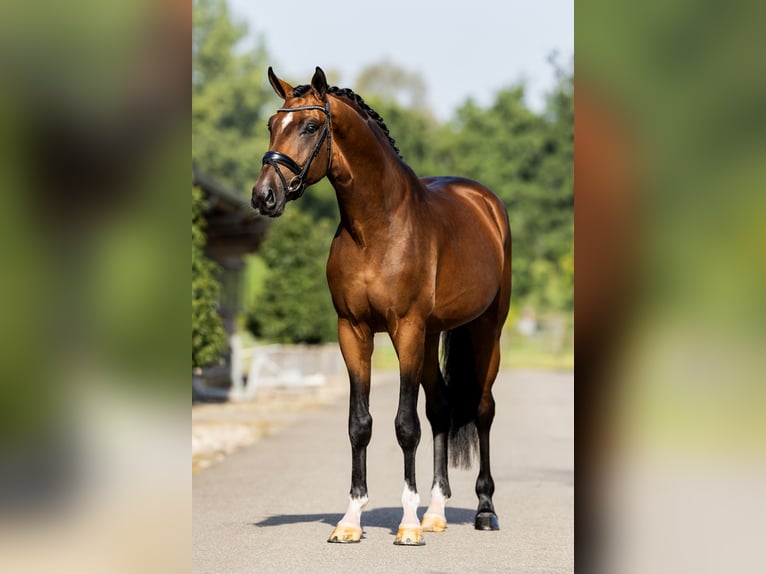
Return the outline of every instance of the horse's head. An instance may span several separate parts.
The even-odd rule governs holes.
[[[324,72],[317,67],[309,89],[296,94],[294,88],[274,74],[270,66],[268,72],[270,84],[278,95],[284,99],[284,105],[269,119],[270,145],[262,160],[262,171],[252,190],[252,204],[257,212],[272,217],[279,217],[283,212],[287,201],[300,198],[307,187],[320,180],[326,175],[329,168],[331,149],[330,107],[326,95],[328,87]]]

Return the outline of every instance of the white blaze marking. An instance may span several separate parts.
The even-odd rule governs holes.
[[[285,130],[293,120],[293,114],[287,112],[282,120],[281,125],[282,130]]]

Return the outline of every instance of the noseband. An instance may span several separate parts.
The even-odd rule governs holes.
[[[304,179],[310,168],[312,162],[318,154],[323,142],[327,140],[327,166],[329,171],[331,148],[330,112],[330,104],[328,99],[325,106],[311,105],[292,108],[281,108],[276,111],[287,113],[310,110],[320,110],[325,113],[326,117],[320,136],[310,156],[302,169],[299,164],[287,155],[276,151],[268,151],[263,155],[262,164],[272,166],[280,178],[287,194],[287,198],[292,200],[300,198],[303,194],[306,188]],[[279,165],[286,167],[295,174],[288,182],[280,169]]]

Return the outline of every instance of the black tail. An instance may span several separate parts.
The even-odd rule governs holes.
[[[450,463],[452,467],[470,468],[478,448],[478,436],[476,428],[476,418],[481,392],[481,388],[477,379],[472,348],[468,328],[464,326],[444,333],[442,341],[442,371],[447,387],[449,404],[451,413],[451,424],[449,440]]]

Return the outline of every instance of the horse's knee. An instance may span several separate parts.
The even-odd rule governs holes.
[[[372,418],[369,412],[352,414],[349,418],[349,436],[352,446],[363,448],[368,446],[371,440],[372,428]]]
[[[400,413],[396,415],[395,425],[397,440],[402,449],[413,449],[418,446],[421,434],[420,423],[417,413]]]

